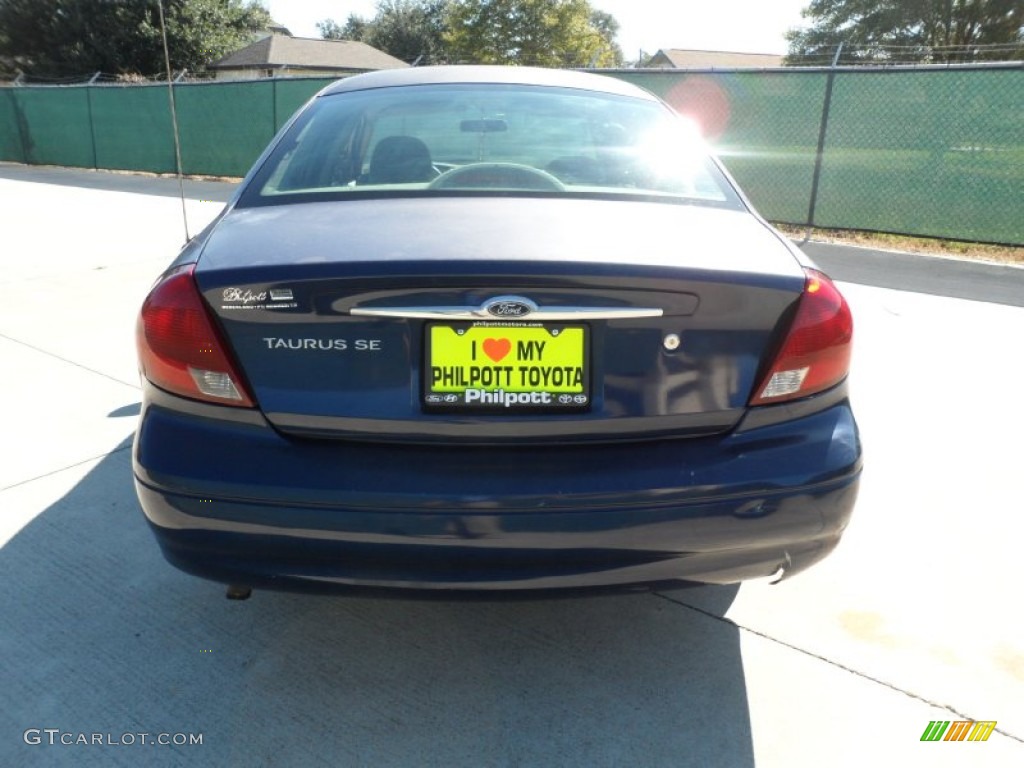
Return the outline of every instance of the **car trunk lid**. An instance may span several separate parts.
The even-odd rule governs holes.
[[[759,370],[804,284],[804,274],[787,245],[748,212],[664,203],[535,199],[451,198],[284,205],[233,210],[210,237],[194,276],[221,325],[261,410],[280,431],[299,436],[384,440],[474,442],[608,440],[708,434],[728,430],[742,417]],[[501,316],[502,303],[523,314]],[[470,388],[485,393],[468,402]]]

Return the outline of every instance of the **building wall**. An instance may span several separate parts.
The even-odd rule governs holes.
[[[289,67],[285,68],[271,68],[230,69],[217,69],[216,80],[255,80],[270,77],[278,78],[297,77],[329,77],[336,78],[347,77],[357,73],[352,71]]]

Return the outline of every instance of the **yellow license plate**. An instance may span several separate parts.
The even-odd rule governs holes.
[[[581,409],[590,404],[587,326],[578,325],[559,325],[457,324],[437,323],[428,325],[424,389],[424,405],[437,408],[455,407],[465,409],[501,409],[507,411]]]

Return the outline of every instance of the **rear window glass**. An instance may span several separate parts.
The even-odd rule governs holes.
[[[319,98],[295,123],[244,192],[240,205],[255,205],[306,199],[396,195],[507,194],[659,197],[737,207],[739,202],[728,182],[709,159],[697,135],[668,108],[657,102],[575,89],[474,84],[393,87],[336,94]]]

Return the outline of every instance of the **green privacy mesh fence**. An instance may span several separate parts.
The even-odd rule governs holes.
[[[156,86],[140,87],[107,87],[64,89],[53,89],[61,92],[82,90],[88,92],[92,102],[93,128],[96,150],[96,167],[110,169],[143,170],[155,172],[173,172],[176,168],[167,89]]]
[[[239,175],[245,172],[275,133],[273,109],[273,81],[201,84],[180,88],[176,94],[183,172],[190,174]]]
[[[167,85],[148,84],[127,86],[0,87],[0,160],[94,168],[174,172],[175,162]],[[184,173],[242,177],[277,131],[298,107],[332,80],[328,77],[244,82],[177,84],[175,90]]]
[[[802,69],[740,72],[618,72],[614,74],[651,90],[698,121],[756,207],[770,220],[792,223],[1024,245],[1024,67],[999,67]],[[819,138],[823,141],[817,186],[814,182]]]
[[[712,141],[726,166],[765,216],[776,221],[803,223],[807,215],[827,75],[816,71],[794,70],[790,72],[763,71],[681,74],[677,72],[621,72],[616,75],[651,91],[700,124],[702,133]]]
[[[81,167],[93,167],[95,163],[91,129],[89,95],[86,89],[67,90],[50,88],[26,88],[13,91],[13,99],[5,99],[4,104],[15,108],[14,122],[24,131],[19,134],[22,142],[21,153],[27,163],[62,165]]]
[[[697,121],[761,213],[774,221],[1024,245],[1024,67],[994,67],[801,69],[750,71],[618,71],[606,73],[648,88]],[[175,167],[166,85],[98,86],[0,88],[0,161],[169,172]],[[299,78],[244,82],[179,84],[175,88],[185,173],[243,176],[268,141],[298,107],[329,82],[329,78]]]
[[[1024,243],[1024,69],[977,71],[920,71],[912,78],[894,78],[886,71],[836,79],[820,183],[816,220],[819,225],[934,234],[946,237]]]

